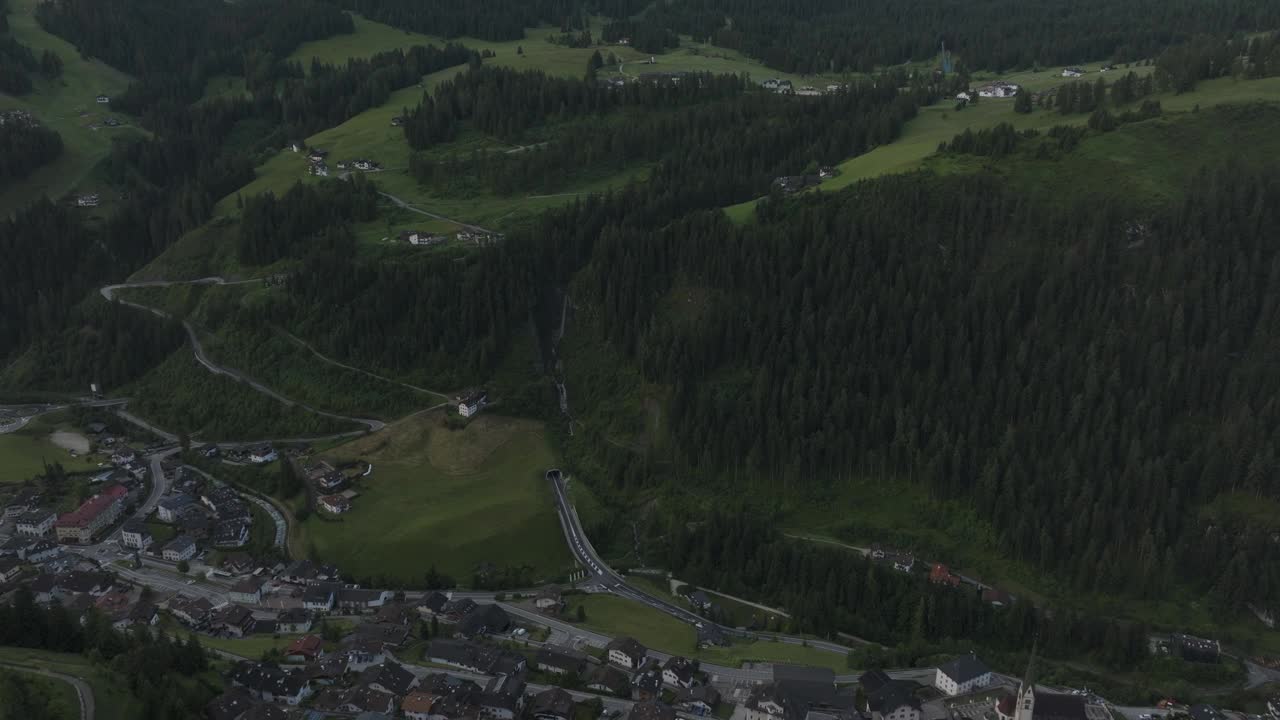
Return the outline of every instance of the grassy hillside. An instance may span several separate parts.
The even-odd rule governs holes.
[[[459,431],[443,427],[440,414],[426,414],[403,420],[385,431],[335,448],[327,454],[333,459],[363,459],[373,464],[373,473],[358,484],[352,511],[333,519],[312,516],[302,526],[303,542],[315,555],[358,577],[384,578],[404,584],[419,583],[431,565],[469,586],[478,565],[489,562],[498,568],[529,566],[534,583],[566,575],[571,563],[544,473],[557,462],[540,423],[484,414]]]
[[[141,131],[132,127],[105,128],[99,126],[104,116],[111,115],[128,124],[130,119],[94,101],[99,94],[111,95],[123,91],[131,81],[128,76],[98,61],[82,58],[73,45],[41,29],[33,15],[37,0],[11,0],[8,21],[14,38],[31,49],[37,56],[47,49],[56,53],[64,64],[63,76],[51,81],[36,76],[34,92],[17,98],[0,92],[0,110],[21,109],[29,111],[41,122],[60,133],[64,144],[64,152],[58,160],[39,169],[27,178],[0,192],[0,214],[7,214],[41,196],[57,199],[72,191],[105,191],[106,184],[94,176],[93,169],[108,154],[112,137]],[[103,196],[104,203],[95,212],[102,212],[109,197]]]
[[[87,471],[97,468],[97,460],[92,460],[79,453],[74,458],[68,450],[58,446],[51,439],[52,433],[62,430],[75,430],[70,424],[57,422],[57,416],[51,415],[34,419],[21,429],[12,433],[0,434],[0,484],[24,481],[42,472],[45,464],[60,463],[68,472]]]
[[[1018,129],[1045,128],[1057,125],[1084,125],[1088,119],[1088,115],[1066,115],[1040,110],[1025,116],[1012,112],[1012,100],[985,99],[978,104],[957,112],[952,101],[944,101],[921,109],[919,115],[907,124],[899,140],[839,164],[841,175],[815,188],[820,192],[836,191],[868,178],[918,169],[940,144],[967,130],[980,130],[1006,121]],[[1165,94],[1155,96],[1167,112],[1180,112],[1217,105],[1255,101],[1280,101],[1280,78],[1266,78],[1258,80],[1241,80],[1224,78],[1201,82],[1195,91],[1181,95]],[[758,199],[725,208],[725,212],[736,221],[743,222],[751,220]],[[1056,83],[1050,75],[1042,73],[1033,79],[1021,75],[1011,77],[1036,89],[1044,89],[1063,82],[1060,77]]]
[[[371,158],[383,163],[386,170],[374,176],[382,189],[419,208],[462,222],[503,230],[576,196],[605,190],[644,176],[646,169],[638,166],[625,172],[587,180],[553,194],[497,196],[484,192],[460,192],[442,196],[423,191],[407,173],[409,148],[400,129],[390,125],[392,118],[418,103],[421,95],[465,68],[457,67],[426,76],[420,86],[399,90],[383,106],[368,110],[338,126],[305,138],[308,145],[327,149],[335,159]],[[648,65],[651,56],[623,46],[600,46],[602,54],[616,54],[622,63],[604,68],[601,76],[633,76],[652,71],[688,71],[747,74],[755,78],[776,77],[789,79],[798,85],[838,82],[838,76],[806,77],[775,72],[735,52],[686,40],[681,48],[655,58],[656,64]],[[530,28],[522,41],[492,42],[468,38],[453,39],[471,48],[496,54],[484,62],[519,69],[538,69],[553,75],[580,76],[596,48],[570,48],[546,42],[551,28]],[[354,19],[357,32],[304,44],[290,57],[307,65],[313,58],[332,63],[397,47],[447,42],[442,38],[401,31],[356,15]],[[284,150],[256,169],[257,179],[218,202],[217,213],[234,215],[237,195],[245,196],[271,191],[280,194],[296,182],[310,182],[304,158]],[[417,228],[442,232],[456,232],[458,226],[409,213],[383,227],[368,229],[368,240],[379,241],[403,229]],[[474,150],[500,152],[520,149],[478,134],[464,134],[459,140],[431,150],[443,157],[454,152],[462,157]],[[210,86],[210,93],[227,92],[225,82]]]

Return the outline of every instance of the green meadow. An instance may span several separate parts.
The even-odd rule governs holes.
[[[536,579],[546,581],[565,575],[572,565],[544,472],[557,463],[541,423],[483,414],[459,430],[446,428],[438,412],[409,417],[384,431],[334,448],[325,455],[334,460],[361,459],[373,463],[373,473],[356,484],[358,494],[350,511],[335,518],[313,515],[302,524],[302,543],[315,556],[358,577],[383,578],[412,586],[433,566],[468,586],[478,565],[490,563],[498,568],[530,566]]]
[[[25,96],[12,96],[0,93],[0,111],[16,109],[29,111],[38,121],[60,133],[64,144],[63,154],[56,160],[0,192],[0,214],[8,214],[42,196],[58,199],[71,192],[103,192],[102,205],[86,212],[101,213],[110,206],[106,182],[95,176],[94,169],[109,153],[112,138],[142,131],[128,125],[133,120],[94,101],[99,94],[111,95],[122,91],[129,85],[130,77],[96,60],[84,59],[73,45],[42,30],[33,14],[38,0],[11,0],[8,19],[13,37],[38,55],[45,50],[53,50],[65,64],[62,76],[52,81],[36,76],[33,91]],[[101,127],[102,120],[109,115],[118,118],[126,126],[114,128]]]

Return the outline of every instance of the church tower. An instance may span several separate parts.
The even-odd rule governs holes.
[[[1034,642],[1026,671],[1019,686],[1013,720],[1033,720],[1035,704],[1035,673],[1036,643]]]

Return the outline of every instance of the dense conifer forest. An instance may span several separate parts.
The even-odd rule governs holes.
[[[1225,492],[1276,499],[1271,474],[1277,425],[1264,358],[1277,321],[1269,276],[1280,267],[1267,231],[1280,189],[1271,173],[1232,167],[1204,173],[1180,202],[1151,217],[1132,217],[1117,207],[1084,208],[1037,204],[991,178],[902,177],[869,183],[838,202],[813,200],[767,217],[761,225],[739,229],[715,214],[694,216],[653,234],[622,226],[606,229],[574,287],[575,299],[594,309],[606,340],[633,360],[646,379],[672,386],[671,433],[688,474],[701,478],[758,477],[775,492],[857,473],[916,477],[941,498],[963,498],[998,520],[1001,551],[1086,590],[1157,597],[1182,579],[1236,608],[1280,591],[1275,545],[1264,526],[1221,528],[1199,522],[1194,510]],[[697,288],[710,299],[691,317],[671,317],[658,309],[677,285]]]
[[[911,5],[825,0],[804,0],[783,4],[762,0],[693,0],[689,2],[653,4],[644,17],[650,22],[723,47],[739,50],[773,68],[798,73],[861,71],[907,62],[932,61],[938,57],[942,43],[961,58],[965,68],[997,70],[1073,64],[1101,57],[1123,62],[1154,56],[1165,47],[1204,33],[1219,34],[1274,29],[1280,21],[1280,9],[1264,0],[1229,0],[1221,3],[1203,0],[1108,2],[1104,0],[1087,0],[1066,6],[1046,1],[1002,0],[975,5],[932,0]]]
[[[6,0],[0,0],[0,92],[16,95],[24,95],[33,89],[32,79],[34,74],[38,73],[49,79],[57,78],[62,72],[62,61],[56,54],[48,50],[44,51],[38,56],[29,48],[23,45],[10,35],[7,16],[9,11]]]
[[[63,147],[61,138],[58,133],[35,122],[12,115],[6,119],[0,113],[0,177],[0,188],[24,177],[40,166],[55,160],[62,153]]]
[[[673,515],[664,530],[665,567],[671,568],[677,577],[725,592],[752,597],[790,610],[792,631],[830,637],[842,632],[889,645],[932,644],[958,639],[996,650],[1023,651],[1037,641],[1042,652],[1056,657],[1089,657],[1109,667],[1133,669],[1147,657],[1148,628],[1140,624],[1097,619],[1066,613],[1051,616],[1023,603],[998,609],[982,601],[976,589],[957,590],[932,584],[919,575],[906,574],[839,548],[806,545],[787,540],[769,520],[742,511],[693,516]]]

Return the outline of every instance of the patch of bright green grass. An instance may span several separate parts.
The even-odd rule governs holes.
[[[567,572],[570,560],[544,471],[557,464],[540,423],[482,414],[458,431],[444,427],[439,413],[408,418],[378,433],[338,447],[327,453],[332,459],[366,459],[374,465],[372,475],[358,481],[352,510],[333,521],[312,517],[302,524],[304,546],[326,562],[332,562],[355,577],[385,578],[409,584],[420,581],[431,566],[467,585],[478,565],[487,562],[499,567],[529,565],[536,579],[552,579]]]
[[[68,451],[53,444],[46,433],[36,434],[23,431],[0,435],[0,484],[6,483],[21,482],[43,472],[45,464],[60,463],[68,472],[95,470],[98,462],[82,456],[73,458]]]
[[[833,668],[839,671],[847,668],[845,656],[802,645],[791,645],[770,641],[735,642],[730,647],[697,649],[696,628],[664,613],[626,598],[610,595],[595,594],[571,596],[565,617],[576,619],[579,605],[585,609],[586,619],[580,624],[585,628],[614,637],[629,636],[651,649],[696,658],[703,662],[737,668],[745,662],[782,662]]]
[[[132,122],[129,118],[95,102],[95,96],[119,94],[129,85],[130,77],[98,61],[83,59],[73,45],[43,30],[33,15],[38,0],[11,0],[8,20],[12,35],[19,42],[27,46],[38,56],[45,50],[52,50],[63,61],[64,69],[61,77],[50,81],[35,75],[33,92],[23,96],[0,95],[0,110],[20,109],[30,111],[41,123],[60,133],[64,144],[63,154],[55,161],[38,169],[28,177],[0,191],[0,214],[7,214],[42,196],[57,199],[74,190],[103,192],[104,206],[84,212],[100,213],[106,206],[108,196],[106,184],[95,179],[92,170],[110,152],[111,138],[139,131],[131,127],[93,129],[106,115],[112,115],[127,123]]]
[[[258,660],[269,650],[277,649],[282,651],[301,635],[283,635],[279,636],[265,635],[257,635],[241,638],[218,638],[203,636],[199,638],[202,645],[208,648],[219,650],[253,660]]]

